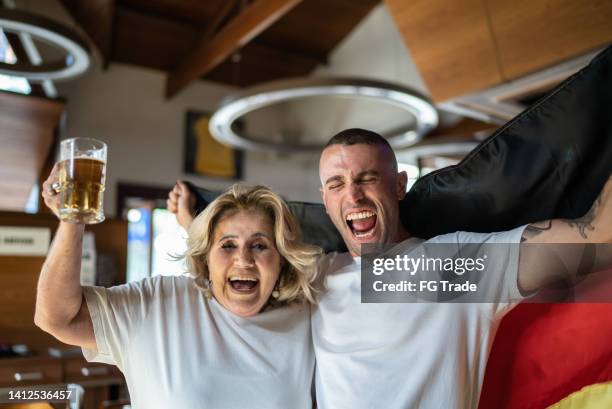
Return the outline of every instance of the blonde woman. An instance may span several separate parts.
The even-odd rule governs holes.
[[[126,377],[133,409],[175,408],[249,408],[312,409],[311,390],[315,356],[311,344],[309,302],[313,300],[313,265],[319,253],[318,249],[301,243],[298,228],[285,203],[268,188],[235,185],[217,199],[193,221],[189,230],[187,263],[195,277],[157,277],[110,288],[80,286],[79,279],[81,248],[84,226],[61,222],[39,279],[35,321],[37,325],[65,343],[81,346],[87,360],[118,365]],[[57,198],[44,189],[45,203],[55,211]],[[44,187],[55,181],[52,173]]]

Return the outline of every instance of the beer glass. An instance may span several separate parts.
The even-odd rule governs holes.
[[[62,141],[60,147],[59,178],[59,193],[60,199],[59,216],[62,221],[84,224],[94,224],[102,222],[105,218],[103,210],[103,193],[105,189],[105,178],[107,147],[103,142],[94,139],[84,138],[73,138]]]

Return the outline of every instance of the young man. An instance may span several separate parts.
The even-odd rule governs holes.
[[[522,241],[520,252],[507,250],[495,255],[496,273],[490,276],[488,285],[495,287],[496,298],[486,303],[361,304],[361,245],[372,243],[399,243],[397,247],[404,253],[418,251],[425,241],[410,236],[400,222],[398,202],[405,196],[406,174],[398,171],[394,153],[384,138],[373,132],[350,128],[333,137],[322,152],[319,168],[323,201],[327,212],[346,243],[349,253],[331,253],[321,259],[320,268],[325,277],[325,289],[312,313],[312,331],[317,361],[315,381],[318,407],[322,409],[354,408],[476,408],[490,347],[500,320],[516,301],[554,279],[556,274],[575,273],[580,259],[570,254],[540,254],[527,243],[606,243],[612,241],[612,182],[608,182],[593,208],[583,219],[572,221],[554,220],[501,233],[481,234],[458,232],[433,238],[426,243],[507,243],[517,248]],[[183,185],[170,193],[169,210],[188,215],[190,197]],[[560,261],[565,268],[560,269],[549,268]]]

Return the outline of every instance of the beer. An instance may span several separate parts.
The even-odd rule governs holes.
[[[104,220],[103,205],[103,196],[105,180],[105,162],[98,159],[79,157],[76,158],[66,159],[59,162],[60,204],[59,213],[60,219],[69,222],[89,224],[98,223]]]

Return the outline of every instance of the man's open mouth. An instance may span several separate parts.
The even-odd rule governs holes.
[[[234,276],[229,278],[228,279],[229,285],[235,292],[247,294],[255,291],[260,281],[257,278],[249,276]]]
[[[377,222],[377,215],[373,211],[367,210],[362,211],[347,214],[346,218],[346,222],[349,228],[355,237],[360,239],[373,237]]]

